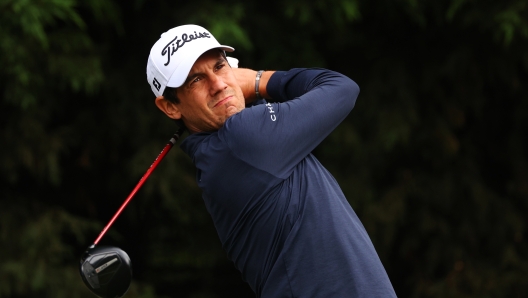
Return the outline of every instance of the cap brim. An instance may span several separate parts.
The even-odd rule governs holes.
[[[198,58],[204,53],[212,49],[218,48],[228,52],[233,52],[235,49],[229,46],[223,45],[218,46],[214,46],[209,48],[206,48],[202,51],[196,51],[191,54],[188,58],[181,62],[176,71],[174,71],[172,76],[168,79],[166,87],[179,88],[186,80],[191,69]]]

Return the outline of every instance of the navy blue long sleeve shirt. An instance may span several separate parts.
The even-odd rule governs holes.
[[[182,142],[181,148],[191,157],[197,169],[197,183],[202,190],[205,205],[212,218],[222,244],[228,256],[258,297],[396,297],[391,283],[367,233],[333,177],[310,152],[345,119],[353,108],[359,92],[357,84],[344,75],[324,69],[294,69],[274,72],[267,85],[267,92],[275,102],[251,106],[230,117],[217,132],[192,134]]]

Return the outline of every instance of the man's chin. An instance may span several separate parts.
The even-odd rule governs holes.
[[[234,106],[230,106],[226,108],[226,119],[239,112],[240,112],[240,109],[238,107]]]

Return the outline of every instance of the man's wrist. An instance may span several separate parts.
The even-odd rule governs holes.
[[[258,82],[258,86],[257,86],[257,82],[255,82],[255,87],[259,87],[257,88],[258,92],[259,93],[255,92],[257,99],[265,98],[266,99],[272,99],[268,93],[267,92],[267,86],[268,82],[271,77],[275,72],[276,71],[264,70],[263,70],[259,78]],[[257,97],[260,96],[260,98]]]
[[[265,70],[259,70],[256,75],[255,82],[255,92],[256,98],[257,100],[262,99],[262,97],[260,93],[259,86],[260,88],[260,80],[262,75],[264,71]]]
[[[258,90],[258,95],[260,95],[260,98],[271,99],[267,92],[267,84],[270,78],[275,71],[266,70],[262,72],[257,87],[256,76],[258,71],[246,68],[233,68],[233,71],[244,96],[246,104],[250,104],[257,99],[257,94],[256,90]],[[258,89],[255,88],[258,87]]]

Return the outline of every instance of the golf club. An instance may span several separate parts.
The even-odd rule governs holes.
[[[80,262],[80,274],[83,281],[90,290],[96,295],[103,298],[115,298],[122,297],[128,290],[132,280],[132,269],[130,259],[126,252],[117,247],[109,246],[104,246],[96,247],[99,242],[113,223],[159,163],[173,146],[184,132],[185,128],[180,128],[173,136],[146,172],[121,206],[109,222],[104,228],[92,245],[88,247],[81,257]]]

